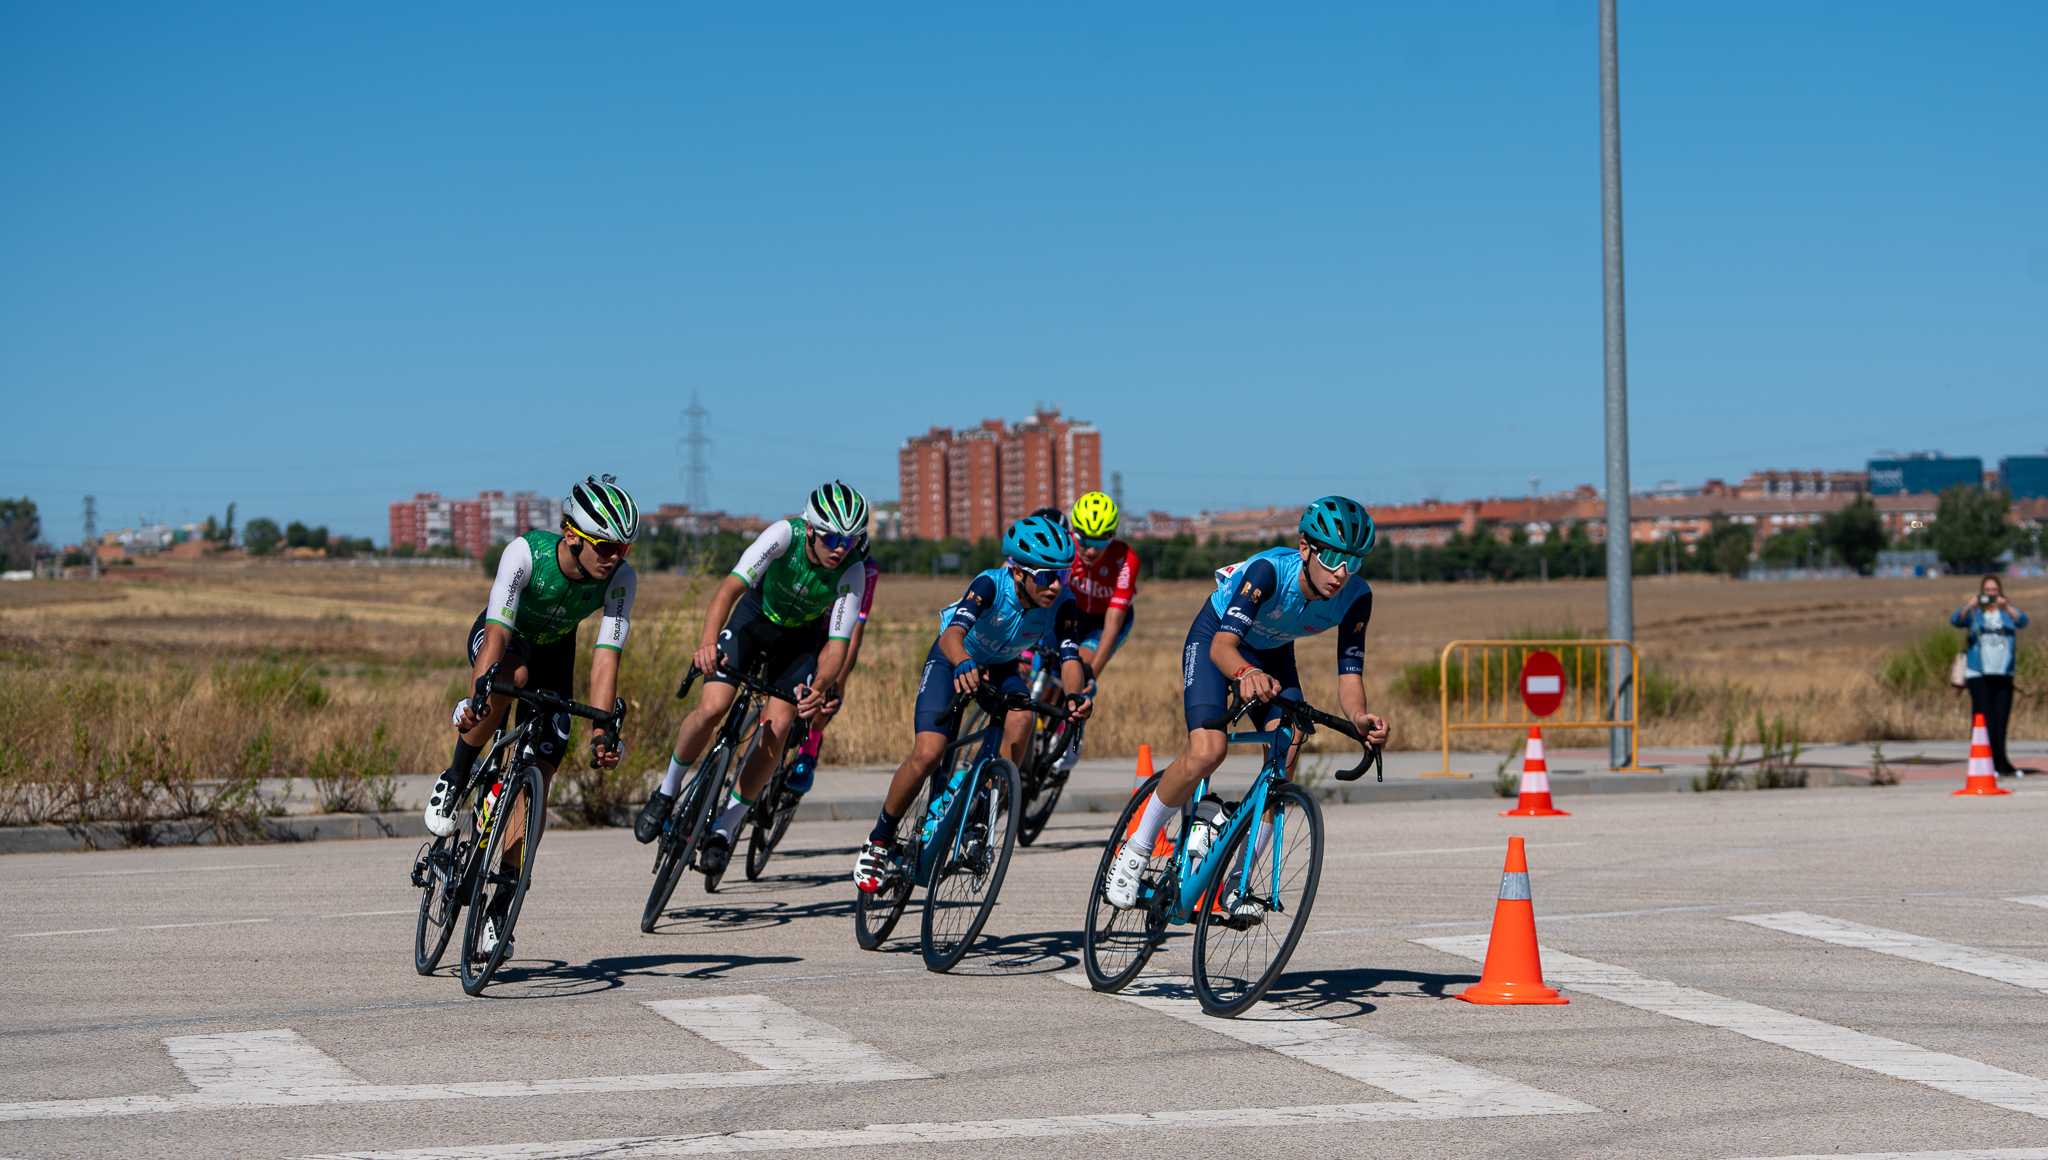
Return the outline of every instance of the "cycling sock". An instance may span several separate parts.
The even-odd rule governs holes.
[[[811,729],[799,751],[799,756],[809,758],[815,761],[821,753],[824,729],[820,727]]]
[[[480,746],[472,745],[458,736],[448,772],[452,780],[459,782],[467,779],[481,750]]]
[[[1179,807],[1165,805],[1156,793],[1149,797],[1136,828],[1125,846],[1149,850],[1155,843],[1158,835],[1166,822],[1179,812]]]
[[[897,824],[899,819],[884,809],[879,813],[877,822],[869,836],[869,842],[876,844],[888,845],[893,842]]]
[[[714,824],[715,829],[729,838],[734,832],[737,825],[747,810],[754,803],[742,797],[736,788],[730,794],[728,803],[719,815]]]
[[[686,768],[681,761],[672,755],[662,782],[658,791],[673,797],[680,791],[682,781],[686,772]]]

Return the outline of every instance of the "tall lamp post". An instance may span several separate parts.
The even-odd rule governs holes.
[[[1625,312],[1624,300],[1616,0],[1599,0],[1602,222],[1603,236],[1606,494],[1607,634],[1612,639],[1633,641],[1632,566],[1630,523]],[[1634,697],[1627,649],[1615,647],[1610,665],[1611,719],[1619,721]],[[1610,735],[1610,765],[1617,768],[1632,765],[1629,730],[1617,728]]]

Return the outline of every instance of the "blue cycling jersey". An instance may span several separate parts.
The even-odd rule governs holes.
[[[1369,583],[1354,575],[1330,599],[1310,600],[1302,585],[1303,559],[1299,548],[1277,547],[1216,572],[1217,588],[1208,601],[1222,631],[1236,634],[1255,650],[1271,649],[1342,626],[1339,648],[1339,672],[1362,672],[1364,633],[1371,611],[1372,598]]]
[[[961,600],[945,608],[940,615],[940,632],[957,625],[966,628],[965,645],[970,659],[982,667],[1017,660],[1026,649],[1044,647],[1058,651],[1063,660],[1078,659],[1079,615],[1070,594],[1063,590],[1051,607],[1027,606],[1007,565],[978,573]]]

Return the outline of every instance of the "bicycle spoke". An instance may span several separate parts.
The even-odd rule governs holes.
[[[1291,785],[1278,787],[1269,797],[1268,816],[1234,834],[1223,861],[1214,895],[1197,919],[1196,987],[1204,1008],[1216,1014],[1235,1014],[1250,1006],[1277,978],[1305,928],[1320,871],[1322,842],[1321,813],[1306,793]],[[1257,914],[1242,917],[1234,912],[1246,899],[1257,905]]]

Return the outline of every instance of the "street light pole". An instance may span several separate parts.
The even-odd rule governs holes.
[[[1625,311],[1624,300],[1616,0],[1599,0],[1602,222],[1603,230],[1606,493],[1607,631],[1611,639],[1633,641],[1632,566],[1630,527]],[[1633,698],[1627,649],[1616,647],[1609,668],[1612,698],[1610,719],[1621,720]],[[1615,728],[1610,735],[1610,765],[1617,768],[1632,764],[1629,730]]]

